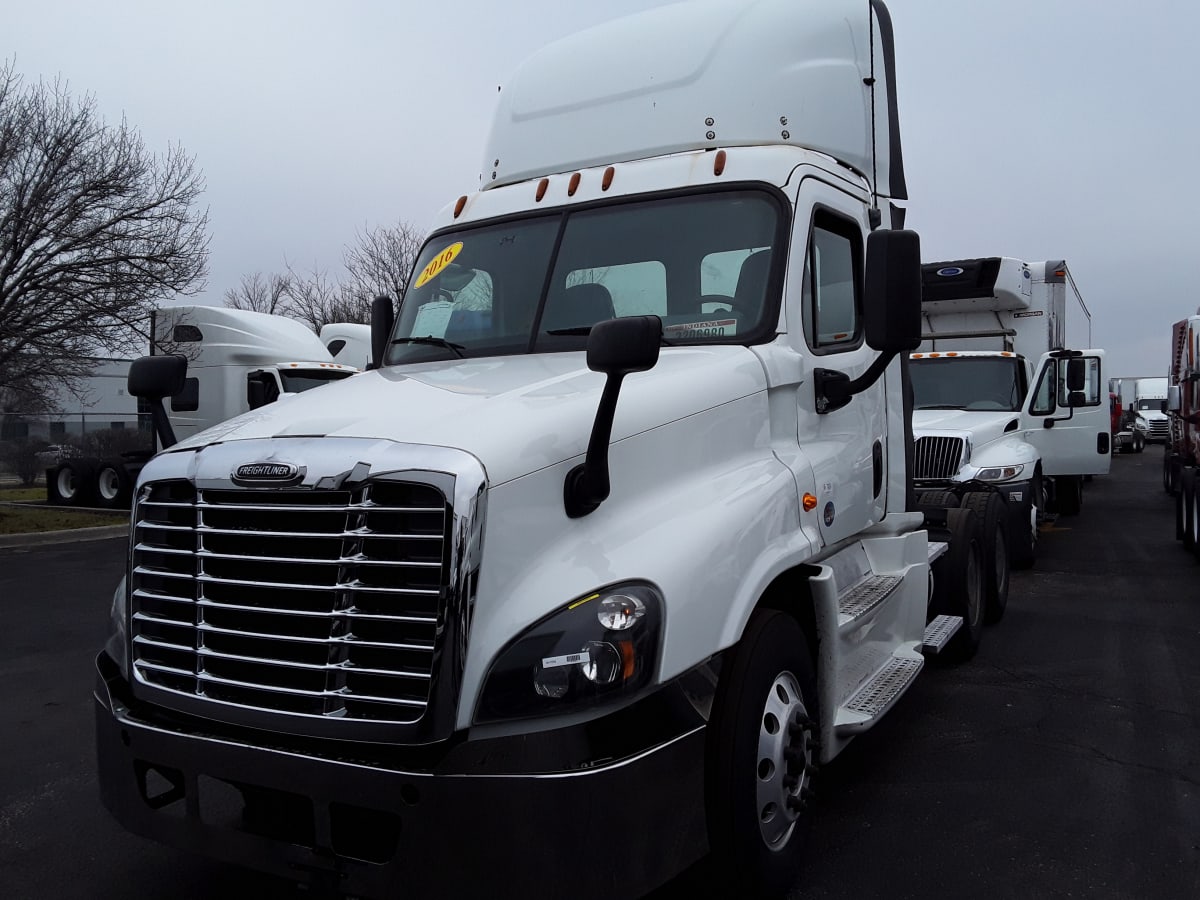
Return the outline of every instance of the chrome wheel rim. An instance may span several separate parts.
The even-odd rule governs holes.
[[[790,671],[784,671],[777,675],[768,691],[760,720],[756,766],[756,806],[761,836],[768,849],[778,850],[786,845],[807,803],[815,742],[813,731],[814,724],[808,714],[797,679]]]

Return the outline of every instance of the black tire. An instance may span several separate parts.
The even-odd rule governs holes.
[[[1056,497],[1056,512],[1062,516],[1074,516],[1080,513],[1083,503],[1082,477],[1077,476],[1059,476],[1055,479]]]
[[[1176,520],[1177,534],[1181,537],[1185,550],[1194,552],[1196,545],[1195,537],[1197,526],[1195,519],[1196,502],[1195,498],[1196,490],[1195,469],[1191,467],[1182,468],[1180,480],[1180,489],[1176,499]]]
[[[795,883],[812,820],[804,809],[811,795],[810,782],[818,761],[816,680],[806,638],[796,619],[775,610],[759,609],[751,617],[742,638],[722,670],[709,723],[706,756],[706,808],[713,867],[724,896],[783,897]]]
[[[1142,453],[1145,448],[1145,440],[1141,433],[1135,431],[1133,437],[1133,452],[1138,453]]]
[[[1169,451],[1164,453],[1163,474],[1164,491],[1173,496],[1178,495],[1181,466],[1177,457]]]
[[[960,506],[960,499],[955,493],[948,491],[926,491],[919,494],[917,499],[918,509],[930,509],[956,508]]]
[[[963,498],[962,506],[975,512],[981,523],[981,539],[984,564],[984,583],[986,603],[984,618],[985,623],[994,624],[1002,619],[1006,609],[1009,590],[1010,551],[1008,537],[1008,506],[997,493],[990,491],[968,492]]]
[[[1035,472],[1030,488],[1030,506],[1026,508],[1023,504],[1017,508],[1025,512],[1009,531],[1010,547],[1010,561],[1013,569],[1029,569],[1036,563],[1038,536],[1037,512],[1044,509],[1044,495],[1040,472]]]
[[[942,614],[962,617],[963,623],[939,657],[953,662],[962,662],[974,656],[978,649],[982,636],[986,606],[983,553],[979,518],[972,509],[954,509],[947,512],[947,526],[950,533],[948,550],[934,562],[934,586],[932,609],[934,615]]]
[[[48,472],[53,481],[48,484],[48,495],[50,502],[70,506],[84,506],[93,502],[94,479],[95,465],[93,461],[81,459],[67,459]]]
[[[95,493],[97,506],[108,509],[129,508],[132,484],[122,459],[105,459],[96,470]]]

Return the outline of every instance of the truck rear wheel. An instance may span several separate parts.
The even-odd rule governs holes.
[[[973,510],[961,508],[947,511],[947,526],[949,533],[949,545],[947,551],[934,562],[932,610],[934,615],[942,614],[961,617],[964,623],[938,657],[959,662],[969,659],[977,652],[982,637],[986,602],[985,594],[983,553],[979,518]]]
[[[709,724],[706,757],[706,804],[709,840],[715,870],[727,896],[783,897],[796,881],[810,822],[806,808],[812,795],[810,784],[818,760],[816,680],[806,638],[797,620],[782,612],[760,609],[752,615],[742,638],[722,671]]]
[[[1008,511],[1006,503],[999,495],[991,491],[968,492],[963,498],[962,506],[975,512],[981,523],[981,542],[984,567],[985,611],[984,617],[986,624],[1000,621],[1005,613],[1009,590],[1009,572]]]
[[[131,490],[131,481],[123,463],[120,459],[107,459],[102,462],[97,470],[95,488],[97,503],[100,507],[111,509],[120,509],[129,505]]]
[[[91,462],[81,459],[70,459],[64,461],[49,472],[51,481],[48,492],[51,502],[72,506],[80,506],[91,502],[94,485],[94,467]]]

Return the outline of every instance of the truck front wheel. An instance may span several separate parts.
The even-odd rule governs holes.
[[[1045,506],[1043,488],[1040,472],[1036,472],[1029,490],[1030,499],[1028,504],[1018,504],[1017,511],[1019,518],[1014,520],[1009,535],[1011,542],[1011,553],[1010,558],[1013,568],[1024,569],[1032,568],[1036,560],[1038,533],[1037,515]]]
[[[934,562],[932,610],[935,615],[960,616],[964,622],[939,657],[955,662],[967,661],[977,652],[982,637],[986,604],[985,593],[983,546],[980,531],[981,523],[975,512],[967,508],[948,510],[946,522],[949,533],[949,545],[947,551]]]
[[[810,784],[818,758],[816,688],[813,665],[804,633],[795,618],[777,611],[761,609],[753,613],[744,635],[722,673],[709,723],[706,765],[706,800],[709,840],[716,872],[729,896],[783,897],[795,883],[809,827],[808,805],[812,797]]]

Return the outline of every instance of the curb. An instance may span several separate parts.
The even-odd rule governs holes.
[[[17,548],[31,546],[93,541],[125,536],[129,533],[129,524],[126,522],[119,525],[90,527],[55,531],[33,532],[9,535],[0,535],[0,549]]]

